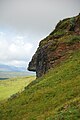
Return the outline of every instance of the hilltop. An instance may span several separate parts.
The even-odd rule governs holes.
[[[28,69],[31,71],[36,71],[37,76],[36,80],[35,80],[28,85],[23,92],[18,94],[14,97],[0,103],[0,119],[3,120],[79,120],[80,118],[80,13],[78,16],[70,18],[65,19],[59,22],[53,32],[43,40],[40,42],[39,46],[30,63]]]

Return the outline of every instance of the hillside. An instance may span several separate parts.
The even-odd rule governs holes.
[[[12,98],[9,99],[0,103],[0,119],[3,120],[80,120],[80,13],[79,15],[75,17],[69,18],[63,20],[58,23],[55,29],[50,35],[40,42],[39,46],[30,63],[29,64],[28,70],[32,71],[36,71],[37,78],[27,86],[23,92],[18,94]]]
[[[65,62],[63,62],[58,66],[54,69],[50,70],[47,74],[33,82],[27,87],[26,87],[25,91],[20,94],[17,95],[16,98],[11,99],[6,102],[2,104],[0,104],[0,119],[3,120],[63,120],[79,120],[80,116],[80,76],[80,51],[76,51],[71,55],[69,56],[69,60],[68,58]]]

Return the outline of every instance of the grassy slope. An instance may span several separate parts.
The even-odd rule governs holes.
[[[45,74],[42,78],[38,79],[30,84],[25,90],[25,91],[18,95],[17,97],[6,102],[0,106],[1,110],[0,111],[0,116],[1,120],[79,120],[80,116],[80,76],[80,51],[76,51],[74,54],[70,55],[69,59],[67,60],[59,66],[58,66],[53,70],[54,69],[50,70],[46,75]]]
[[[22,92],[20,91],[24,90],[25,85],[26,86],[36,78],[34,77],[20,77],[22,78],[17,77],[19,78],[14,78],[6,80],[0,80],[0,101],[8,98],[12,95],[18,92]]]

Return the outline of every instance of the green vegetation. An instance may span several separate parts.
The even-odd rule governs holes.
[[[80,36],[78,35],[66,35],[62,37],[58,39],[59,40],[57,41],[62,43],[63,42],[68,44],[72,44],[70,45],[80,42]]]
[[[79,120],[80,118],[80,51],[75,51],[75,52],[71,54],[67,60],[63,62],[54,69],[50,70],[47,74],[42,77],[38,79],[37,79],[29,84],[22,93],[18,94],[14,99],[11,99],[3,103],[1,103],[0,108],[0,119],[3,120]]]
[[[64,31],[65,29],[66,31],[69,24],[69,18],[67,19],[65,19],[61,21],[60,19],[60,21],[56,26],[55,30],[49,35],[52,35],[57,34],[55,33],[61,30]]]
[[[70,31],[74,31],[75,23],[75,18],[73,16],[70,20]]]
[[[56,32],[54,34],[55,37],[60,37],[64,35],[65,35],[66,31],[64,30],[60,30],[62,29],[59,30]]]
[[[14,94],[17,95],[14,93],[17,93],[23,91],[25,86],[26,86],[36,78],[34,77],[30,76],[32,77],[23,77],[19,78],[18,76],[18,78],[14,78],[5,80],[0,80],[0,101],[8,98]]]
[[[75,35],[71,36],[71,37],[69,41],[70,44],[73,44],[77,42],[80,42],[80,36],[76,35]]]

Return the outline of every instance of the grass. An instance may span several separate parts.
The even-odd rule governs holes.
[[[26,86],[36,78],[32,76],[30,77],[22,77],[18,78],[20,77],[4,80],[0,80],[0,101],[8,98],[14,94],[19,92],[23,91],[25,86]]]
[[[51,69],[47,74],[40,78],[34,81],[25,88],[25,90],[13,99],[11,99],[3,103],[1,103],[0,108],[0,119],[3,120],[79,120],[80,118],[80,78],[80,51],[77,51],[75,52],[69,56],[69,58],[64,62],[63,62],[54,69]]]

